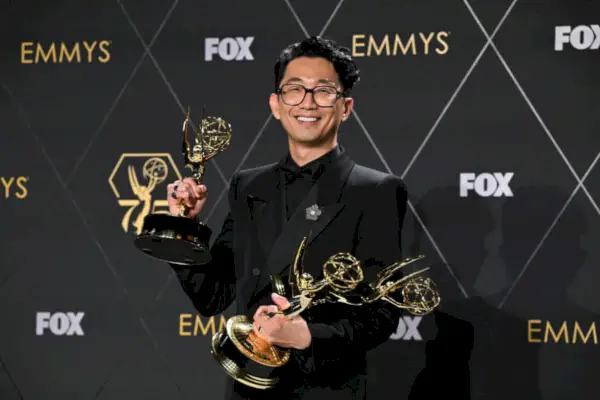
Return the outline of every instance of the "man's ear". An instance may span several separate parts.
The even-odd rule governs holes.
[[[272,113],[277,120],[281,119],[280,118],[280,113],[278,99],[278,95],[274,93],[272,93],[269,99],[269,103]]]
[[[346,121],[350,116],[351,113],[353,109],[354,100],[351,98],[345,98],[344,101],[344,109],[342,119],[342,121]]]

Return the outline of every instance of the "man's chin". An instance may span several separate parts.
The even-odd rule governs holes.
[[[303,144],[301,145],[312,147],[321,145],[326,140],[325,137],[320,136],[316,135],[296,135],[292,137],[292,140],[298,144]]]

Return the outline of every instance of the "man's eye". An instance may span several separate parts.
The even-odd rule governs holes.
[[[315,91],[329,94],[335,94],[335,89],[331,88],[319,88]]]

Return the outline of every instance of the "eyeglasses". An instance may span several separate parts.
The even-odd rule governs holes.
[[[342,95],[337,89],[331,86],[318,86],[311,89],[307,89],[301,85],[293,84],[286,84],[277,90],[277,92],[281,97],[284,103],[290,106],[295,106],[303,102],[307,93],[311,93],[313,97],[313,101],[320,107],[332,107],[335,103]]]

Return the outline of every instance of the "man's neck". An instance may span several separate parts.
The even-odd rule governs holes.
[[[337,146],[337,140],[334,140],[323,143],[318,146],[313,147],[300,144],[292,142],[289,143],[289,148],[290,154],[292,158],[297,165],[301,167],[322,156],[329,152]]]

